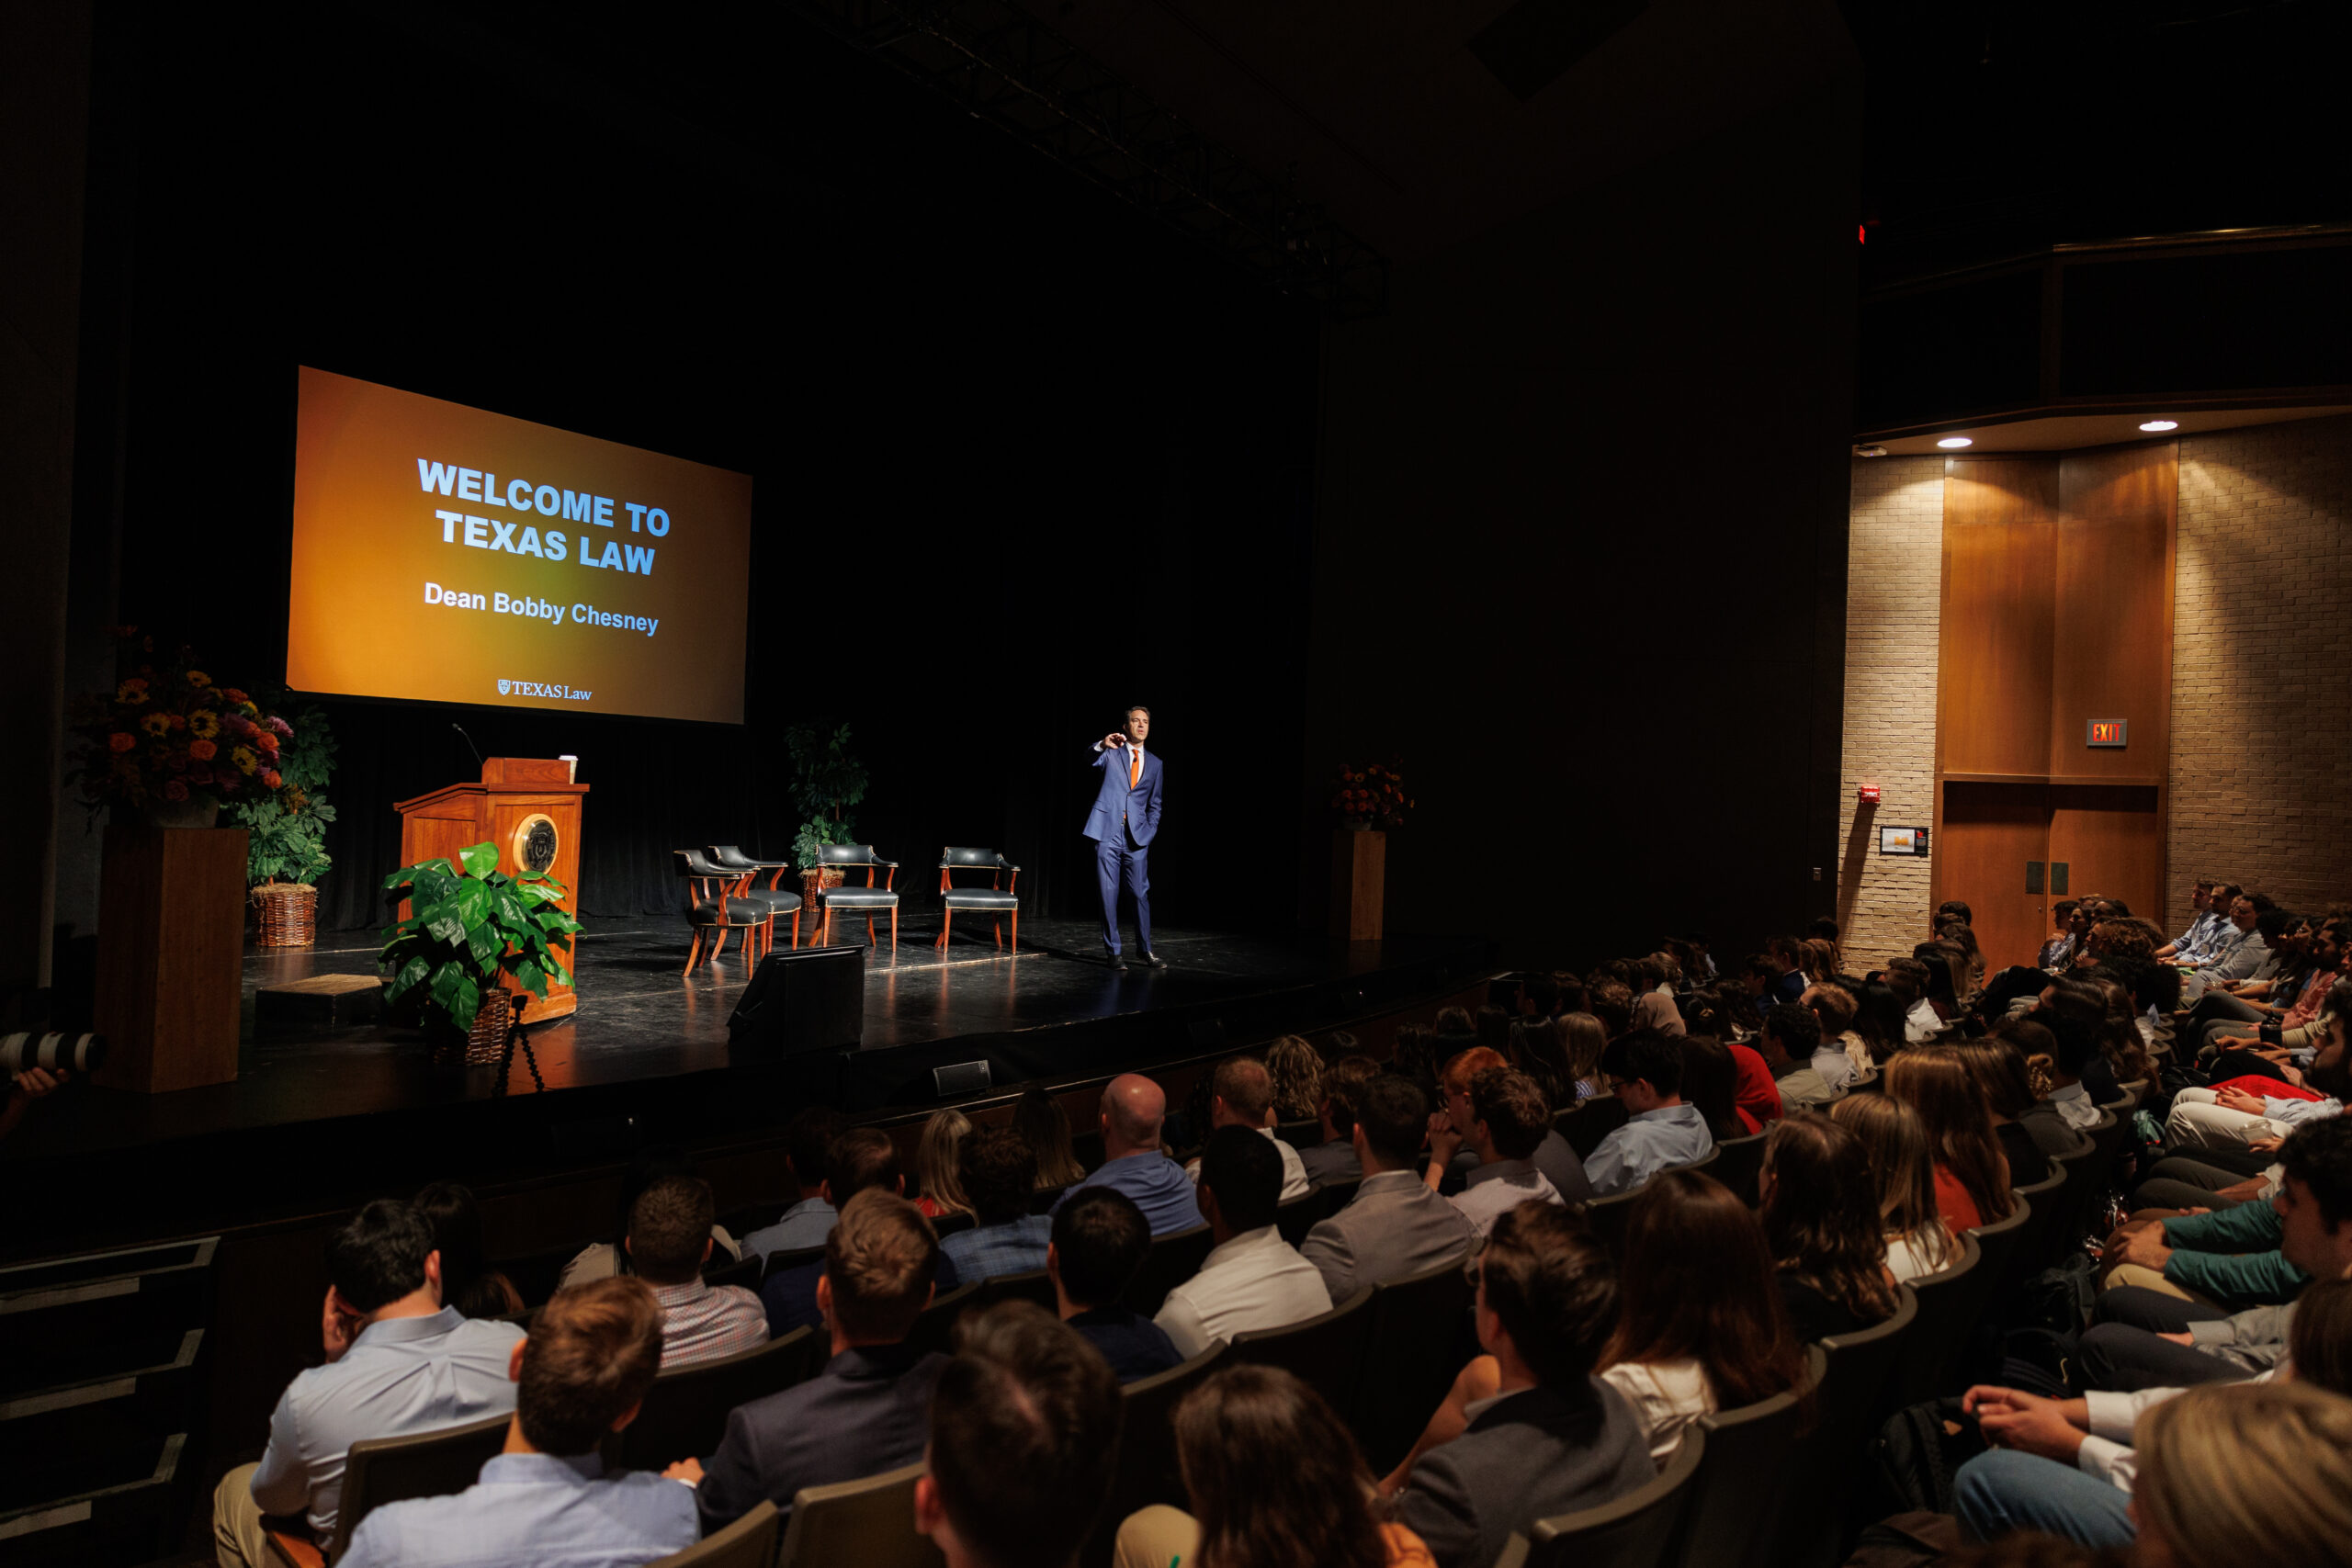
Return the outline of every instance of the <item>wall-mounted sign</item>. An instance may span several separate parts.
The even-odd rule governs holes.
[[[2086,746],[2093,748],[2125,748],[2128,742],[2128,721],[2121,719],[2098,720],[2087,720]]]
[[[1882,827],[1880,830],[1879,852],[1883,855],[1904,855],[1924,857],[1929,854],[1929,829],[1926,827]]]

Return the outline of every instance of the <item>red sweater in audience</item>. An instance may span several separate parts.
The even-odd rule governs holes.
[[[1727,1047],[1735,1062],[1736,1075],[1735,1102],[1749,1136],[1762,1131],[1764,1122],[1780,1120],[1784,1112],[1777,1082],[1761,1055],[1751,1047],[1733,1042]]]
[[[1934,1186],[1939,1214],[1948,1228],[1955,1235],[1980,1227],[1984,1223],[1981,1212],[1964,1186],[1948,1167],[1939,1163],[1934,1168]]]

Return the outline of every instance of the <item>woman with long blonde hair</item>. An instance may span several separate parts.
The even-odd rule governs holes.
[[[1957,1259],[1961,1250],[1954,1235],[1939,1217],[1936,1199],[1933,1159],[1925,1125],[1910,1106],[1883,1094],[1850,1095],[1830,1108],[1831,1120],[1853,1133],[1863,1147],[1878,1193],[1881,1224],[1886,1242],[1886,1268],[1899,1284],[1940,1270]]]
[[[964,1112],[951,1108],[936,1111],[927,1120],[918,1143],[914,1163],[918,1193],[914,1201],[919,1211],[935,1220],[953,1214],[974,1213],[963,1191],[957,1171],[961,1147],[973,1125]]]
[[[1958,1233],[2008,1217],[2015,1204],[2007,1170],[1984,1091],[1958,1055],[1931,1047],[1914,1047],[1896,1054],[1885,1066],[1885,1094],[1912,1107],[1925,1126],[1933,1160],[1938,1209],[1946,1224]]]

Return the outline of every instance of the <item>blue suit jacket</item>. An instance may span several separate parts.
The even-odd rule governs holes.
[[[1119,839],[1123,813],[1137,844],[1148,846],[1156,835],[1161,811],[1163,766],[1158,754],[1146,746],[1140,780],[1131,787],[1129,784],[1130,761],[1127,750],[1106,748],[1093,755],[1092,764],[1102,774],[1101,787],[1083,830],[1086,837],[1098,841]]]

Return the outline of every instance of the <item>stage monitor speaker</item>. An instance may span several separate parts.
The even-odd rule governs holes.
[[[836,945],[771,952],[759,964],[729,1021],[730,1052],[739,1058],[769,1059],[860,1046],[863,1032],[865,947]]]

